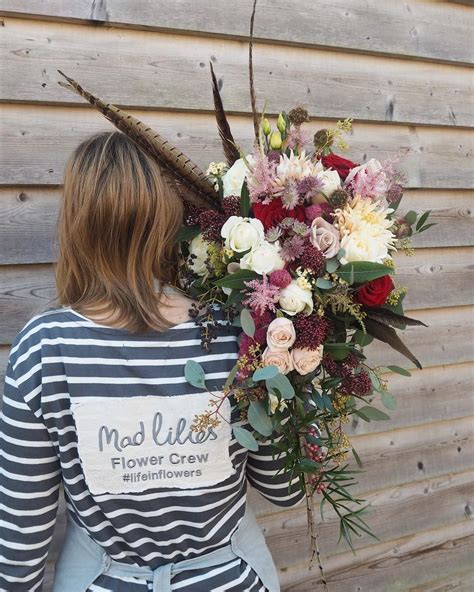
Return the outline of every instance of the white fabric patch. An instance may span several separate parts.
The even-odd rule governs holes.
[[[223,418],[218,426],[199,433],[190,431],[195,415],[208,410],[208,397],[205,393],[168,397],[150,396],[93,398],[71,403],[71,409],[76,423],[78,439],[78,451],[88,488],[93,494],[141,492],[153,488],[172,488],[187,489],[211,486],[219,483],[230,477],[234,470],[229,454],[231,436],[230,417],[231,413],[230,402],[226,398],[220,409]]]

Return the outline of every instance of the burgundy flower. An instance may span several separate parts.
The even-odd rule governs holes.
[[[342,180],[345,180],[351,169],[359,165],[347,159],[341,157],[335,154],[331,154],[322,157],[321,161],[326,168],[331,168],[338,173]]]
[[[360,303],[368,307],[379,307],[386,303],[388,296],[394,287],[393,281],[389,275],[386,275],[369,282],[357,291],[355,295],[355,300]]]
[[[252,204],[252,209],[255,217],[261,221],[265,229],[266,230],[278,225],[283,219],[288,217],[296,219],[303,223],[305,219],[305,208],[302,206],[297,206],[291,210],[284,208],[280,198],[272,200],[269,204],[264,204],[256,202]]]

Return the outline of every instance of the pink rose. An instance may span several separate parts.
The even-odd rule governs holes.
[[[273,365],[277,367],[280,373],[285,374],[289,372],[293,369],[291,357],[289,351],[272,351],[267,347],[264,351],[262,355],[262,360],[265,366]]]
[[[323,346],[321,345],[316,350],[312,350],[305,348],[300,349],[296,348],[292,350],[291,355],[294,369],[301,375],[305,375],[315,370],[321,362],[323,350]]]
[[[319,217],[314,219],[311,225],[310,238],[310,242],[324,254],[325,258],[334,258],[340,249],[340,235],[338,230],[332,225],[322,218]]]
[[[286,351],[293,345],[296,339],[296,332],[292,321],[286,318],[279,317],[273,320],[268,327],[267,332],[267,343],[270,350],[274,352],[277,351]]]

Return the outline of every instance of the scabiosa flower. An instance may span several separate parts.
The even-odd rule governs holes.
[[[233,216],[240,216],[240,197],[236,195],[230,195],[222,198],[222,208],[226,218]]]
[[[298,126],[296,126],[290,130],[286,139],[286,147],[293,150],[297,149],[299,150],[303,149],[306,145],[310,143],[311,139],[311,135],[305,130]]]
[[[211,242],[222,242],[221,229],[226,219],[224,215],[214,210],[206,209],[199,214],[199,224],[204,240]]]
[[[307,110],[301,106],[297,106],[289,111],[288,116],[291,123],[296,126],[299,126],[304,123],[309,121],[309,115]]]
[[[331,222],[330,216],[333,211],[331,207],[328,203],[319,203],[321,204],[312,205],[305,208],[305,216],[308,223],[310,223],[315,219],[319,217],[323,217],[327,221]]]
[[[297,185],[297,189],[299,193],[303,200],[308,201],[315,195],[323,188],[324,184],[319,177],[313,176],[308,176],[300,180]]]
[[[298,235],[294,235],[285,240],[282,246],[280,251],[280,255],[284,261],[291,262],[300,257],[304,251],[306,242],[304,238]]]
[[[324,272],[326,259],[322,251],[312,245],[306,245],[305,249],[300,256],[299,262],[301,267],[305,269],[309,269],[315,276],[320,276]]]
[[[349,200],[350,196],[348,192],[341,188],[342,189],[337,189],[329,196],[328,200],[330,204],[333,208],[340,208],[344,207]]]
[[[300,349],[305,349],[316,350],[322,345],[328,334],[330,329],[330,322],[326,319],[315,314],[306,315],[302,314],[298,314],[294,319],[294,324],[296,332],[296,339],[294,347]],[[323,356],[323,363],[326,357],[327,356]]]
[[[262,315],[267,311],[276,311],[276,307],[275,305],[278,300],[280,288],[270,283],[266,275],[263,275],[262,280],[253,280],[244,282],[246,286],[249,290],[247,299],[243,301],[243,304],[250,307],[257,314]]]
[[[275,270],[270,275],[270,283],[282,289],[286,288],[291,282],[292,278],[289,272],[285,270]]]

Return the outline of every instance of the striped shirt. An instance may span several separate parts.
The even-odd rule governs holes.
[[[284,458],[273,458],[270,441],[261,444],[257,452],[249,452],[230,435],[225,449],[231,471],[223,480],[211,485],[194,487],[180,486],[180,472],[175,474],[173,487],[156,487],[149,481],[128,490],[96,493],[89,480],[86,461],[87,451],[81,452],[81,434],[74,413],[75,406],[102,401],[107,414],[106,421],[113,425],[114,418],[125,421],[119,405],[106,406],[118,398],[152,397],[166,409],[174,401],[168,397],[191,396],[209,398],[209,393],[191,386],[184,377],[184,365],[189,358],[199,362],[205,371],[206,384],[211,392],[219,392],[238,356],[238,329],[221,322],[210,353],[201,347],[200,330],[193,321],[184,322],[163,332],[152,331],[138,335],[122,329],[99,325],[69,308],[57,308],[36,316],[24,328],[13,343],[7,370],[1,419],[0,550],[0,589],[9,592],[41,590],[45,564],[56,520],[60,487],[63,483],[66,505],[72,519],[116,561],[155,569],[164,564],[198,556],[226,545],[244,515],[248,482],[276,505],[288,507],[298,504],[303,498],[297,479],[291,480],[283,471],[275,475],[283,466]],[[172,590],[200,591],[223,590],[236,592],[266,590],[258,576],[243,559],[239,558],[211,569],[182,572],[172,576]],[[89,588],[90,592],[146,592],[152,585],[138,578],[121,578],[102,575]],[[117,446],[116,465],[125,462],[124,447],[141,444],[141,431],[121,436],[110,428],[100,445]],[[232,424],[241,422],[240,411],[231,399],[230,414]],[[176,454],[176,462],[197,462],[198,455],[183,457]],[[150,479],[168,472],[144,471]],[[190,475],[199,474],[198,466],[194,464]],[[179,449],[170,439],[172,452]]]

